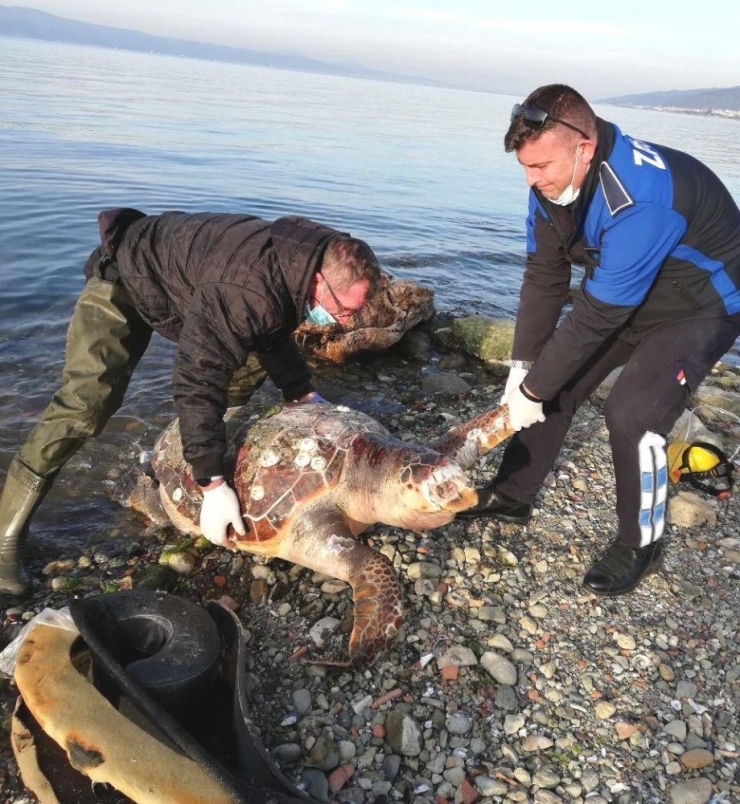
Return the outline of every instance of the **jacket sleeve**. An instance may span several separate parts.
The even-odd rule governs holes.
[[[285,401],[293,401],[298,399],[313,390],[311,383],[310,372],[291,335],[287,334],[277,339],[274,347],[268,350],[260,349],[257,354],[261,364],[278,389],[282,390]]]
[[[570,288],[571,274],[571,265],[550,221],[546,218],[533,193],[530,193],[530,207],[527,223],[527,256],[515,327],[512,358],[518,360],[535,361],[556,327]]]
[[[195,477],[224,473],[223,460],[226,448],[223,418],[226,409],[228,386],[234,371],[243,365],[254,345],[255,335],[253,327],[254,315],[236,287],[212,283],[197,288],[179,338],[172,380],[174,399],[179,417],[184,457],[190,464]]]
[[[572,310],[548,341],[527,377],[527,388],[534,394],[544,400],[552,399],[608,338],[624,327],[635,310],[646,298],[663,264],[686,232],[686,221],[680,214],[664,206],[643,203],[627,209],[611,219],[602,232],[599,264],[591,278],[584,283],[584,292],[577,297]]]

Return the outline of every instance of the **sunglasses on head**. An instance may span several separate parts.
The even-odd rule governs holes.
[[[519,104],[515,104],[512,109],[510,121],[514,122],[517,118],[521,117],[528,127],[536,131],[540,131],[548,120],[565,126],[575,131],[583,136],[587,140],[591,138],[584,131],[571,123],[556,117],[536,107]]]

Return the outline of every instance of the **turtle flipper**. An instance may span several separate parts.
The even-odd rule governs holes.
[[[357,546],[367,552],[360,569],[348,578],[353,590],[354,610],[354,623],[349,643],[350,666],[356,667],[372,665],[380,655],[388,649],[398,633],[403,617],[402,588],[392,564],[388,557],[359,544]]]
[[[355,540],[342,516],[337,513],[336,518],[324,515],[304,517],[299,526],[281,546],[279,557],[350,583],[353,591],[354,623],[349,642],[349,659],[343,662],[321,661],[315,663],[330,666],[358,668],[371,665],[391,645],[403,620],[402,587],[391,562],[387,557]]]
[[[371,666],[388,649],[398,633],[403,618],[402,589],[390,559],[356,542],[357,553],[364,553],[361,568],[347,579],[352,586],[354,606],[354,621],[349,643],[349,659],[345,661],[318,660],[311,663],[325,666],[342,667],[358,669]]]

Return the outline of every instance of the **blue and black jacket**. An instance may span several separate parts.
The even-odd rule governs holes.
[[[552,399],[609,337],[622,337],[636,343],[655,328],[687,318],[715,318],[740,314],[740,210],[727,189],[710,169],[686,153],[627,137],[613,124],[598,118],[598,147],[578,199],[569,207],[558,207],[532,188],[527,226],[527,257],[514,338],[513,358],[536,362],[527,379],[527,388],[542,399]],[[585,267],[585,278],[571,310],[558,327],[558,322],[569,294],[572,263]]]

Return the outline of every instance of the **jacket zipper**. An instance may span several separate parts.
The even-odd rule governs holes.
[[[685,289],[681,283],[676,280],[672,280],[672,284],[674,288],[678,291],[687,303],[695,310],[701,309],[701,304]]]
[[[576,216],[574,211],[572,212],[574,224],[574,228],[569,236],[564,226],[557,212],[551,211],[548,213],[551,225],[557,236],[565,252],[567,259],[572,263],[576,262],[572,257],[570,249],[578,239],[580,222]]]

